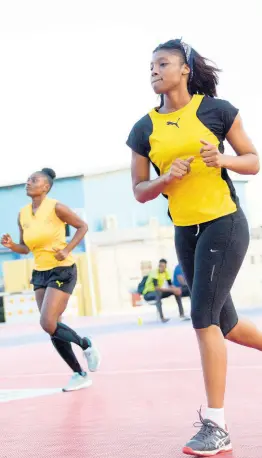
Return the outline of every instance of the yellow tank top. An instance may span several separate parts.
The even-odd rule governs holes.
[[[32,209],[32,204],[25,206],[20,212],[20,223],[23,230],[23,238],[26,245],[34,255],[35,265],[35,269],[41,271],[46,271],[61,266],[70,266],[74,263],[74,259],[71,254],[63,261],[57,261],[55,258],[54,248],[62,250],[67,246],[66,239],[65,223],[58,218],[55,211],[57,200],[51,199],[46,197],[34,215]]]
[[[168,199],[169,212],[174,224],[178,226],[189,226],[206,222],[236,212],[239,204],[235,189],[226,169],[222,169],[206,166],[200,153],[202,145],[199,140],[203,139],[215,145],[222,154],[224,150],[223,143],[239,111],[227,101],[201,95],[194,95],[188,104],[175,112],[161,113],[154,109],[135,124],[128,137],[127,144],[136,153],[149,159],[159,176],[169,171],[173,161],[177,159],[186,159],[193,156],[194,160],[191,165],[191,172],[180,181],[177,180],[167,186],[163,193]]]

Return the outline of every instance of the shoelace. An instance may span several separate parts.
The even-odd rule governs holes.
[[[198,411],[200,422],[195,422],[193,426],[197,428],[201,428],[199,432],[193,437],[193,439],[197,438],[198,439],[204,439],[211,435],[209,434],[215,431],[214,430],[218,431],[222,433],[222,436],[225,436],[225,430],[210,420],[206,419],[203,419],[201,412],[201,408],[200,411]]]

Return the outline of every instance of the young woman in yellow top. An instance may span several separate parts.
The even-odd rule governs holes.
[[[26,188],[27,195],[31,197],[32,203],[21,209],[18,219],[20,234],[20,243],[16,245],[8,234],[3,236],[1,242],[4,246],[17,253],[27,254],[31,251],[34,256],[35,266],[32,277],[32,282],[41,316],[40,323],[43,329],[48,333],[55,348],[74,373],[69,383],[63,390],[68,391],[77,390],[88,386],[92,383],[87,374],[80,365],[72,349],[71,342],[81,347],[87,360],[89,371],[96,371],[100,363],[100,357],[97,349],[87,337],[81,338],[74,330],[58,320],[65,310],[77,280],[77,269],[71,252],[82,240],[88,229],[87,224],[82,220],[69,208],[53,199],[48,198],[47,195],[51,188],[56,175],[52,169],[43,169],[42,171],[32,174],[27,181]],[[77,229],[75,235],[67,245],[66,238],[65,224],[71,225]]]
[[[175,241],[178,258],[191,293],[191,314],[199,345],[208,403],[208,407],[204,415],[199,414],[202,424],[199,433],[187,443],[183,450],[185,454],[197,456],[212,456],[232,448],[224,417],[224,398],[226,378],[226,348],[224,338],[242,345],[262,350],[262,333],[257,330],[254,325],[238,319],[230,294],[231,288],[243,261],[249,242],[249,232],[248,225],[227,170],[242,174],[256,174],[259,170],[259,160],[255,149],[245,132],[237,109],[228,102],[216,98],[217,69],[209,64],[193,48],[179,40],[172,40],[157,47],[153,53],[151,68],[151,81],[154,91],[161,96],[161,104],[137,122],[130,133],[127,143],[132,150],[132,175],[134,195],[139,202],[143,203],[153,199],[162,193],[168,198],[169,213],[175,226]],[[238,156],[224,155],[223,142],[226,138]],[[160,177],[150,181],[150,162]]]

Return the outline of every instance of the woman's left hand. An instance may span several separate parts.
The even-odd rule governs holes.
[[[213,145],[208,142],[204,140],[200,140],[200,141],[203,145],[202,149],[201,147],[200,153],[206,166],[209,167],[221,168],[223,167],[224,159],[224,154],[220,153],[217,147],[218,146]]]
[[[68,257],[69,253],[66,248],[62,250],[57,249],[53,248],[53,249],[55,253],[55,255],[54,255],[56,260],[61,261],[65,260]]]

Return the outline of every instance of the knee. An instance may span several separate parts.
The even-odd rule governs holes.
[[[43,330],[47,333],[52,336],[55,332],[57,325],[57,323],[53,322],[55,321],[47,317],[43,316],[41,316],[40,320],[40,324]]]
[[[173,287],[172,290],[173,294],[178,297],[182,296],[182,289],[179,287]]]
[[[208,328],[215,325],[216,327],[220,327],[219,318],[220,317],[215,318],[217,317],[212,316],[211,312],[209,312],[203,308],[196,308],[192,307],[191,312],[191,317],[193,326],[196,331],[199,330]]]
[[[203,343],[204,344],[212,341],[218,336],[223,338],[223,336],[219,327],[215,325],[210,325],[210,326],[203,328],[196,328],[195,330],[197,337],[198,341]]]

